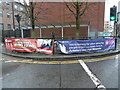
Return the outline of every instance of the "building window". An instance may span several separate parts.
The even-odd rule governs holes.
[[[3,14],[1,10],[0,13],[0,17],[3,17]]]
[[[11,18],[11,14],[9,13],[7,13],[7,18]]]
[[[2,4],[2,1],[0,0],[0,4]]]
[[[20,10],[23,11],[23,9],[24,8],[20,7]]]
[[[8,30],[11,30],[12,29],[11,24],[8,24]]]
[[[6,6],[7,4],[9,7],[10,3],[11,2],[6,2]]]
[[[17,9],[18,8],[17,5],[14,5],[14,8]]]
[[[0,23],[0,30],[3,30],[4,28],[4,24],[2,23]]]

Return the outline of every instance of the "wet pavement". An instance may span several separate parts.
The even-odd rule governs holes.
[[[27,63],[19,63],[14,61],[14,62],[9,61],[10,56],[6,56],[4,55],[2,56],[9,58],[7,59],[1,59],[2,61],[1,60],[2,74],[3,75],[0,79],[1,82],[2,80],[2,88],[83,88],[96,88],[96,86],[94,82],[93,82],[88,74],[89,73],[85,71],[83,66],[79,63],[75,64],[76,63],[68,64],[60,64],[62,63],[54,64],[49,64],[51,63],[45,64],[39,64],[34,62],[29,64]],[[117,53],[111,57],[111,54],[108,54],[107,58],[100,57],[98,58],[94,58],[93,62],[85,62],[85,63],[93,74],[97,77],[106,88],[112,88],[109,90],[117,90],[119,86],[120,89],[119,77],[120,77],[119,67],[118,67],[120,63],[120,54],[118,53]],[[46,55],[42,56],[45,57],[46,57]],[[24,60],[22,57],[21,60]],[[84,55],[81,56],[85,57]],[[85,61],[84,59],[81,60]],[[100,60],[95,60],[98,59]],[[16,59],[18,59],[17,57]],[[56,58],[55,60],[57,60]]]
[[[75,64],[61,64],[57,65],[49,64],[32,64],[20,63],[5,61],[5,59],[2,63],[3,76],[2,80],[3,86],[3,88],[96,88],[95,84],[93,82],[87,73],[79,63]],[[118,73],[118,60],[120,60],[120,55],[118,54],[119,55],[115,55],[109,59],[101,60],[103,61],[91,62],[85,62],[85,63],[95,75],[102,83],[106,88],[117,88],[120,86],[118,82],[118,76],[120,73],[119,71]],[[116,89],[112,89],[114,90]]]

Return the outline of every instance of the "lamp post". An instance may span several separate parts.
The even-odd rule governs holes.
[[[13,24],[13,32],[15,30],[15,26],[14,17],[14,2],[12,2],[12,12]]]
[[[18,23],[19,29],[21,32],[20,26],[20,21],[22,16],[21,16],[18,14],[16,15],[15,16]],[[21,34],[22,34],[23,33],[21,33]]]

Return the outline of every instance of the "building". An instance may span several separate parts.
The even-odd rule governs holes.
[[[118,24],[120,24],[120,0],[118,3]]]
[[[115,25],[111,25],[110,21],[104,21],[104,32],[113,32],[114,27],[113,26]]]
[[[2,38],[7,37],[21,37],[22,35],[23,29],[27,28],[26,27],[26,25],[30,24],[29,21],[29,17],[25,14],[26,10],[25,8],[26,8],[24,5],[18,2],[12,1],[14,2],[4,1],[0,0],[0,33],[2,37]],[[18,23],[15,16],[18,15],[18,13],[20,17],[21,15],[20,25]],[[20,26],[20,30],[19,31],[19,26]]]
[[[0,17],[1,19],[0,24],[1,28],[5,30],[9,30],[13,29],[14,25],[13,27],[13,22],[15,26],[16,29],[18,26],[18,22],[16,20],[15,15],[20,14],[21,17],[22,15],[21,19],[21,23],[20,21],[21,25],[23,25],[27,24],[26,19],[26,17],[24,13],[23,13],[25,10],[24,5],[20,4],[22,3],[16,2],[4,2],[0,1],[0,8],[1,6],[0,11]],[[13,4],[13,9],[12,7]],[[14,14],[13,12],[14,9]],[[14,16],[14,20],[13,18]]]
[[[37,2],[36,7],[38,8],[35,8],[35,12],[40,11],[40,14],[36,16],[39,18],[36,21],[36,25],[40,28],[34,31],[36,31],[36,37],[51,37],[51,32],[55,32],[55,35],[59,37],[74,37],[75,35],[76,24],[74,23],[76,22],[75,19],[74,15],[71,13],[63,2],[46,2],[47,3],[43,2],[41,6],[41,2]],[[95,4],[90,6],[89,7],[86,11],[84,15],[80,18],[80,26],[81,24],[80,31],[80,36],[83,37],[93,37],[98,36],[98,32],[103,32],[104,30],[104,14],[105,6],[105,2],[95,2]]]
[[[120,33],[120,0],[118,3],[118,8],[117,19],[118,23],[117,21],[117,31],[119,35]]]

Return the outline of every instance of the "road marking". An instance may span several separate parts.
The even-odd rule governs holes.
[[[93,62],[106,60],[116,57],[114,56],[109,56],[107,57],[98,58],[92,59],[88,59],[82,60],[85,62]]]
[[[90,77],[93,82],[96,86],[96,88],[104,90],[106,90],[105,86],[104,86],[98,78],[92,73],[88,67],[84,62],[83,60],[78,60],[81,65],[86,72]]]
[[[20,60],[22,61],[18,60],[10,60],[11,62],[15,62],[28,63],[41,64],[68,64],[79,63],[78,60],[72,61],[38,61],[26,60]]]
[[[79,63],[79,61],[77,60],[61,61],[37,61],[30,59],[24,59],[9,57],[0,57],[1,61],[5,61],[6,63],[10,62],[14,62],[27,63],[32,63],[36,64],[34,63],[39,64],[72,64]],[[105,60],[109,59],[114,58],[114,56],[110,56],[108,57],[98,58],[92,59],[88,59],[82,60],[85,62],[93,62]]]
[[[3,76],[2,77],[1,79],[3,79],[9,76],[10,74],[9,73]]]
[[[5,63],[8,63],[13,61],[5,61]]]

